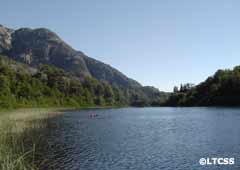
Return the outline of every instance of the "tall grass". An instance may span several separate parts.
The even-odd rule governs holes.
[[[57,112],[55,112],[55,109],[21,109],[13,111],[10,112],[0,113],[0,170],[37,170],[41,162],[36,162],[39,161],[35,158],[39,156],[39,153],[43,146],[42,146],[44,142],[47,143],[45,139],[41,136],[40,130],[46,128],[48,124],[48,119],[53,116],[56,116]]]

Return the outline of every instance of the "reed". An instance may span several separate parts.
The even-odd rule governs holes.
[[[38,165],[42,164],[35,158],[39,156],[41,148],[43,143],[47,143],[46,139],[44,139],[40,132],[42,129],[47,128],[48,124],[48,120],[52,117],[60,114],[60,112],[56,112],[56,109],[20,109],[12,111],[4,112],[0,113],[0,170],[38,170]]]

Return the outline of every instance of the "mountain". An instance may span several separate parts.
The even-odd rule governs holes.
[[[219,70],[212,76],[208,77],[205,81],[201,83],[196,86],[189,86],[189,84],[187,84],[181,87],[180,91],[173,93],[169,99],[167,100],[165,104],[169,106],[240,106],[240,66],[237,66],[233,69]]]
[[[159,103],[161,96],[165,99],[167,95],[162,95],[163,93],[154,88],[143,87],[140,83],[128,77],[116,69],[107,64],[92,58],[88,56],[82,52],[74,49],[69,45],[62,40],[58,35],[51,31],[45,28],[29,29],[31,28],[22,28],[15,30],[0,25],[0,54],[7,56],[11,59],[25,64],[33,68],[38,68],[42,65],[48,65],[56,67],[62,69],[70,75],[74,77],[83,83],[86,79],[91,78],[98,80],[98,81],[107,83],[114,88],[120,89],[126,98],[130,103]]]
[[[4,28],[2,25],[1,29],[3,33],[2,40],[2,46],[3,52],[15,60],[26,63],[34,67],[40,64],[48,64],[56,66],[61,68],[75,75],[80,78],[83,78],[87,76],[91,76],[99,80],[103,80],[121,87],[139,86],[140,87],[139,83],[129,78],[117,70],[108,65],[87,56],[82,52],[74,50],[72,47],[67,44],[59,37],[53,32],[49,30],[44,28],[34,29],[27,28],[23,28],[13,31],[8,31],[11,29]]]

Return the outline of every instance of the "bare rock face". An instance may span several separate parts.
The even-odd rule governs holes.
[[[22,62],[32,67],[36,67],[41,64],[49,64],[61,68],[75,76],[83,80],[86,76],[93,77],[99,80],[108,82],[109,83],[123,88],[126,87],[140,87],[141,85],[137,82],[129,78],[111,66],[99,61],[89,57],[83,53],[75,50],[61,39],[58,35],[51,31],[47,29],[43,28],[34,29],[26,28],[22,28],[15,30],[15,31],[2,26],[0,26],[0,54],[3,53],[15,60]]]
[[[13,56],[15,60],[23,62],[32,66],[36,66],[40,64],[50,64],[64,69],[75,74],[76,76],[80,77],[91,76],[85,63],[81,55],[73,49],[56,35],[55,33],[47,29],[43,28],[35,29],[26,28],[22,28],[15,31],[12,35],[12,48],[9,52],[10,56]]]
[[[3,52],[11,49],[11,30],[7,28],[2,26],[1,24],[0,27],[0,53],[2,53]]]

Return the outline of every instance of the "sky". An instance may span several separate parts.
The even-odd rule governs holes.
[[[188,82],[197,84],[203,81],[209,76],[213,75],[217,69],[228,69],[240,64],[240,0],[117,0],[41,0],[37,1],[33,0],[0,0],[0,24],[16,29],[23,27],[29,27],[34,28],[45,27],[55,32],[64,40],[74,48],[83,52],[89,56],[109,64],[128,76],[138,81],[143,85],[149,85],[154,86],[163,91],[172,91],[173,86]]]

